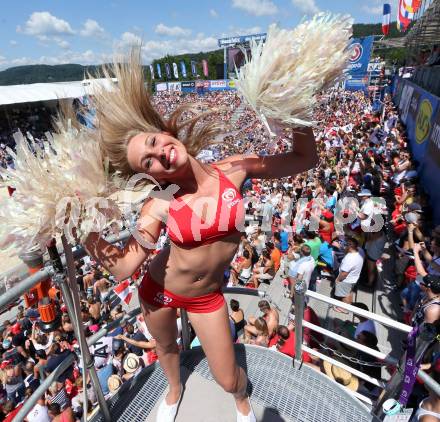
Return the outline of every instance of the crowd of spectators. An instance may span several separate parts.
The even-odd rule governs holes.
[[[225,285],[257,288],[279,282],[285,289],[285,296],[294,299],[294,284],[301,280],[309,289],[316,291],[320,283],[329,283],[335,298],[368,311],[368,305],[353,301],[353,291],[361,284],[372,292],[376,288],[382,263],[395,255],[396,263],[391,286],[402,298],[402,320],[409,324],[438,323],[440,316],[440,228],[431,227],[429,200],[418,185],[416,168],[409,151],[405,131],[390,100],[386,99],[380,112],[373,112],[370,99],[361,93],[333,90],[321,96],[315,115],[319,165],[306,173],[277,180],[247,180],[243,188],[246,211],[246,226],[237,253],[225,275]],[[14,322],[4,321],[0,339],[0,373],[3,420],[10,421],[30,394],[57,365],[79,349],[65,305],[60,298],[61,325],[49,333],[42,330],[37,309],[21,307]],[[154,104],[166,118],[180,104],[192,104],[200,112],[219,108],[230,130],[219,144],[212,147],[212,157],[219,159],[237,153],[271,154],[289,151],[292,139],[291,130],[273,140],[253,111],[246,107],[235,93],[210,93],[203,96],[164,92],[154,96]],[[141,316],[121,323],[91,347],[100,382],[106,397],[110,397],[127,381],[157,359],[154,342]],[[126,315],[127,306],[115,300],[115,283],[111,275],[97,263],[87,257],[76,263],[77,280],[81,293],[81,315],[86,336],[91,336],[107,324]],[[237,297],[229,302],[231,332],[234,341],[254,344],[294,356],[294,318],[282,322],[276,304],[263,299],[258,305],[261,315],[245,315]],[[59,377],[27,416],[27,421],[73,421],[81,419],[85,396],[90,412],[96,404],[96,396],[89,379],[86,380],[87,392],[83,391],[82,367],[76,357],[71,367]],[[360,317],[354,324],[343,307],[334,307],[343,322],[333,329],[361,344],[379,350],[375,323]],[[348,387],[374,399],[380,393],[378,388],[304,352],[303,361]],[[382,378],[380,362],[365,353],[354,352],[358,362],[357,369],[373,377]],[[305,328],[304,341],[309,347],[320,350],[325,338]],[[438,355],[431,351],[425,355],[424,367],[438,378]],[[305,320],[318,325],[323,323],[311,305],[306,304]],[[427,393],[420,384],[414,395],[414,405]],[[142,269],[132,279],[129,288],[133,290],[142,276]],[[438,405],[438,399],[430,395],[425,407]],[[158,243],[158,250],[168,243],[164,231]],[[336,349],[344,346],[331,340],[326,346]],[[193,335],[192,346],[198,345],[198,339]],[[346,347],[343,354],[351,355]]]

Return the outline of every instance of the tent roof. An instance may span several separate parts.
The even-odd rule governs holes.
[[[78,98],[88,94],[92,94],[97,85],[104,87],[106,89],[111,89],[111,82],[105,79],[97,79],[95,80],[87,80],[70,82],[48,83],[41,83],[22,85],[0,86],[0,106],[3,105],[41,101],[57,100],[67,98]],[[111,80],[115,83],[116,79]]]

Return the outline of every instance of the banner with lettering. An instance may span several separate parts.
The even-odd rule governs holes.
[[[400,78],[395,91],[394,100],[399,106],[403,120],[406,125],[406,131],[408,136],[410,147],[413,157],[417,164],[417,172],[424,190],[429,194],[430,200],[430,204],[433,209],[433,218],[435,226],[440,224],[440,189],[438,189],[438,185],[440,178],[440,98],[433,95],[406,79]]]
[[[351,54],[349,59],[349,63],[347,69],[347,79],[345,83],[345,88],[352,91],[363,90],[367,90],[368,86],[368,65],[370,61],[371,53],[373,45],[374,36],[370,36],[363,38],[356,38],[352,39],[350,47]]]
[[[191,68],[192,76],[196,77],[197,75],[197,70],[196,63],[195,61],[191,61]]]
[[[205,77],[208,77],[209,75],[208,63],[207,60],[203,59],[202,62],[203,73]]]
[[[186,78],[187,76],[186,65],[184,61],[183,60],[180,62],[181,72],[183,77]]]
[[[165,63],[165,65],[166,75],[168,79],[171,79],[171,71],[169,63]]]
[[[176,63],[174,61],[172,65],[173,67],[173,73],[175,78],[178,79],[179,77],[178,68]]]
[[[160,63],[157,63],[156,65],[158,77],[160,80],[162,77],[161,68]]]

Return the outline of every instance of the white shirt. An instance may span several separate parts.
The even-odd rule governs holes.
[[[346,272],[348,273],[347,277],[342,281],[346,283],[355,284],[358,280],[360,276],[362,270],[363,264],[364,259],[359,252],[350,252],[346,254],[341,263],[339,272]]]
[[[308,259],[300,263],[297,271],[298,275],[302,275],[302,278],[305,282],[307,286],[307,290],[309,288],[309,284],[310,282],[311,276],[315,268],[315,261],[313,257],[309,255]]]
[[[50,422],[51,420],[48,414],[48,410],[46,406],[43,406],[37,403],[28,414],[25,418],[30,422]]]
[[[361,227],[364,228],[370,228],[375,211],[374,203],[372,199],[368,197],[362,205],[360,211],[361,213],[366,215],[368,217],[367,218],[361,221]]]

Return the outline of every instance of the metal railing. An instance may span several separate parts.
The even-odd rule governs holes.
[[[307,291],[304,283],[299,282],[295,287],[295,329],[296,345],[294,363],[300,363],[303,350],[304,351],[334,365],[344,369],[361,379],[386,390],[390,383],[386,384],[381,380],[369,376],[360,371],[325,354],[315,350],[303,343],[303,327],[308,328],[321,334],[332,338],[352,348],[368,354],[375,358],[396,365],[397,359],[355,342],[340,335],[303,320],[305,298],[307,297],[340,307],[348,311],[402,332],[407,333],[411,332],[411,327],[388,318],[347,304],[312,291]],[[23,406],[14,418],[14,422],[22,421],[31,410],[53,381],[69,367],[75,361],[75,356],[73,355],[64,361],[45,379],[37,390],[24,402]],[[57,268],[50,265],[22,281],[0,297],[0,307],[15,300],[39,282],[57,274]],[[86,347],[96,344],[101,338],[120,325],[122,321],[130,320],[140,313],[140,308],[137,309],[103,327],[86,341]],[[224,293],[252,295],[258,297],[266,297],[265,292],[254,289],[229,287],[223,289]],[[440,385],[422,371],[419,371],[419,375],[433,391],[440,395]],[[183,316],[182,337],[184,348],[189,349],[189,323]],[[99,405],[105,421],[110,420],[107,402],[100,400]],[[371,399],[358,393],[347,390],[352,395],[370,405],[375,406]],[[120,236],[106,239],[113,243],[125,240],[130,235],[127,231]],[[393,392],[399,384],[399,377],[403,376],[401,371],[397,371],[394,379]],[[81,248],[73,253],[76,260],[86,255],[85,250]],[[66,304],[69,309],[69,313],[73,311],[73,298],[71,293],[70,299],[65,297]],[[98,382],[94,387],[100,392],[102,397],[102,390]],[[93,359],[85,362],[89,369],[93,363]],[[65,266],[66,260],[62,257],[62,265]],[[63,298],[68,290],[63,289]],[[79,293],[73,292],[74,295]]]
[[[383,416],[382,409],[383,402],[397,393],[403,379],[403,370],[397,365],[406,358],[404,353],[400,361],[390,356],[356,342],[352,340],[304,320],[304,305],[307,298],[312,298],[328,304],[342,308],[352,313],[374,321],[393,329],[407,334],[412,331],[412,327],[385,317],[345,303],[312,291],[307,290],[304,281],[298,281],[295,286],[295,355],[294,362],[302,362],[302,351],[306,352],[345,370],[359,378],[383,389],[382,393],[375,404],[370,398],[344,387],[347,392],[373,407],[375,415],[379,417]],[[370,376],[342,362],[316,350],[303,343],[303,326],[323,335],[369,355],[385,363],[396,365],[397,369],[390,381],[386,383],[379,379]],[[440,395],[440,385],[427,374],[419,369],[418,374],[435,393]],[[434,338],[422,337],[416,346],[420,354]]]

